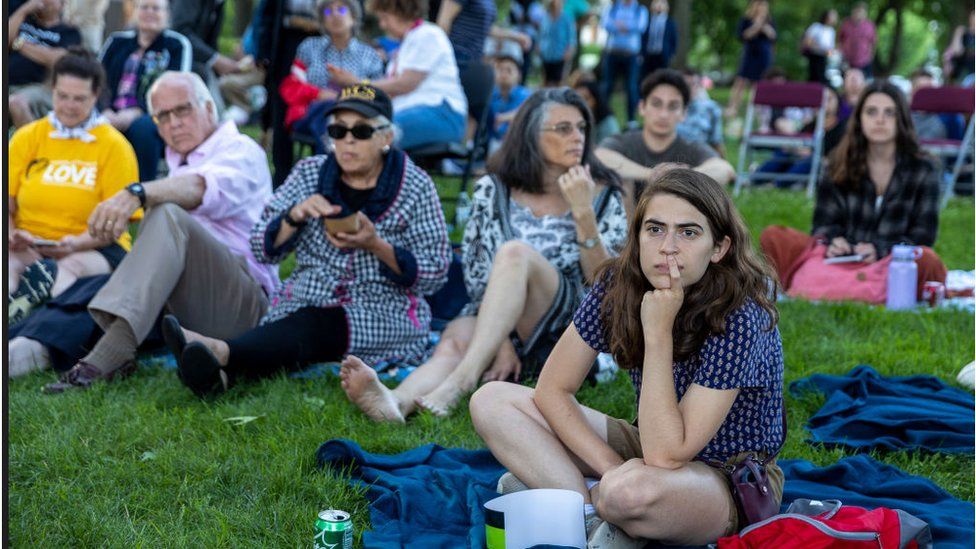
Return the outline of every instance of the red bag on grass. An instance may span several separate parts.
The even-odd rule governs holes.
[[[806,251],[797,262],[803,262],[793,275],[786,293],[791,297],[799,297],[807,299],[837,301],[850,300],[882,305],[886,301],[888,269],[891,261],[891,254],[871,264],[857,263],[825,264],[824,259],[827,246],[819,243]]]
[[[928,524],[907,512],[882,507],[871,510],[854,506],[844,506],[837,500],[822,501],[799,499],[792,503],[786,513],[777,515],[744,528],[738,535],[720,538],[717,545],[719,549],[799,548],[806,549],[861,549],[865,548],[900,549],[927,549],[932,547],[932,537]]]

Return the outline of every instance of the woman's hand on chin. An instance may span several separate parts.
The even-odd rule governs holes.
[[[646,339],[666,335],[670,336],[677,315],[683,303],[684,293],[676,258],[668,255],[667,260],[669,268],[670,287],[657,289],[645,292],[641,305],[641,320]]]
[[[570,168],[562,175],[557,180],[560,191],[574,212],[583,211],[592,207],[592,202],[595,190],[595,184],[591,176],[589,166],[578,165]]]

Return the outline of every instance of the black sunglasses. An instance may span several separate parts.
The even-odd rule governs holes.
[[[327,127],[327,134],[333,139],[341,140],[345,138],[347,134],[351,132],[354,138],[358,140],[366,140],[371,138],[377,130],[388,128],[389,124],[374,127],[368,124],[357,124],[351,128],[338,124],[332,124]]]

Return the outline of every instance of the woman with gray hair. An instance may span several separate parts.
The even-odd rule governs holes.
[[[419,407],[443,416],[481,381],[534,378],[560,335],[564,331],[599,265],[616,253],[626,237],[627,227],[616,174],[601,164],[593,154],[591,137],[593,118],[582,97],[568,88],[538,90],[521,106],[502,147],[489,161],[489,173],[476,183],[471,217],[466,226],[463,243],[464,278],[471,301],[446,328],[431,358],[392,391],[380,383],[375,373],[356,357],[347,357],[340,374],[346,395],[374,420],[401,420]]]
[[[335,153],[308,158],[298,163],[267,205],[251,232],[251,248],[259,262],[277,264],[293,251],[297,262],[291,275],[271,297],[271,304],[259,326],[226,342],[182,329],[173,315],[163,320],[163,336],[178,362],[180,380],[200,397],[221,392],[242,379],[268,377],[281,370],[294,370],[311,363],[339,360],[351,352],[373,361],[394,359],[420,362],[426,355],[431,312],[424,298],[445,283],[451,256],[446,226],[433,181],[401,151],[391,147],[392,102],[383,92],[365,84],[342,89],[337,103],[324,113],[329,119],[328,133],[334,142]]]
[[[362,13],[358,0],[318,0],[317,5],[324,32],[322,36],[307,38],[299,45],[291,70],[279,87],[280,94],[287,107],[284,123],[287,130],[313,136],[316,142],[316,155],[325,153],[324,145],[321,138],[325,132],[325,117],[321,114],[334,103],[342,86],[331,81],[327,68],[330,64],[345,69],[360,79],[375,79],[383,75],[383,61],[375,50],[355,37],[356,32],[361,25]]]

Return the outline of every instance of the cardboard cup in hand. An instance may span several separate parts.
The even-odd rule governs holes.
[[[344,217],[332,218],[334,217],[327,217],[323,218],[326,229],[330,234],[334,235],[338,233],[354,234],[360,231],[360,222],[358,212]]]

